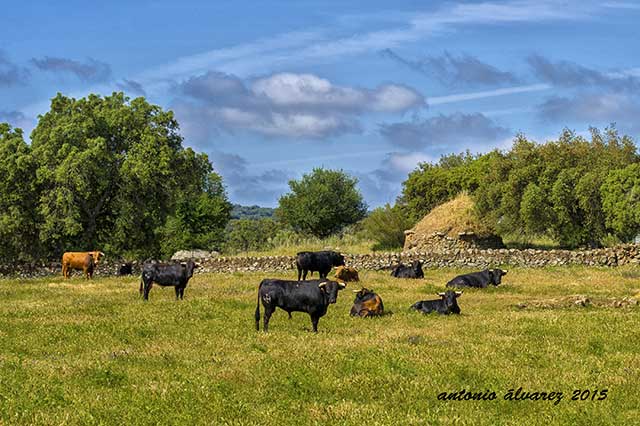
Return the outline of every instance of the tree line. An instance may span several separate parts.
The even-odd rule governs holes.
[[[290,192],[280,197],[277,210],[230,205],[221,176],[214,171],[207,155],[185,147],[174,114],[141,98],[130,99],[120,92],[104,97],[93,94],[79,100],[58,94],[31,134],[31,144],[26,144],[22,130],[0,123],[0,256],[1,262],[57,259],[64,251],[100,249],[112,256],[134,259],[168,257],[177,250],[191,248],[235,252],[273,248],[279,244],[344,234],[355,235],[375,241],[374,249],[401,249],[404,233],[433,208],[465,190],[475,199],[477,216],[502,236],[509,235],[527,239],[543,236],[564,247],[599,246],[629,241],[640,233],[640,156],[631,138],[619,135],[613,125],[602,132],[593,128],[588,139],[565,129],[558,139],[540,145],[519,134],[508,151],[494,150],[485,154],[460,153],[443,156],[437,163],[422,163],[408,175],[397,203],[368,211],[355,178],[340,170],[316,169],[289,183]]]
[[[366,206],[353,178],[341,171],[317,169],[290,183],[291,193],[282,196],[274,219],[272,210],[258,207],[233,207],[228,200],[221,176],[215,172],[207,155],[184,147],[178,124],[172,112],[151,104],[141,97],[131,100],[121,92],[104,97],[93,94],[79,100],[59,94],[51,100],[50,110],[40,117],[31,135],[31,144],[26,144],[22,130],[0,122],[0,263],[59,258],[64,251],[101,250],[112,256],[130,259],[166,258],[179,249],[194,248],[234,251],[258,249],[279,231],[284,237],[303,235],[325,237],[366,216]],[[262,220],[231,219],[232,215],[258,217]]]
[[[527,239],[543,236],[551,239],[564,248],[593,247],[631,241],[640,231],[640,156],[631,137],[620,136],[613,125],[602,132],[594,128],[590,128],[590,139],[565,129],[558,139],[541,144],[529,140],[523,135],[517,135],[510,150],[504,152],[496,150],[480,155],[466,153],[444,156],[435,164],[423,163],[409,175],[403,186],[402,194],[397,205],[415,222],[437,205],[450,199],[462,191],[470,193],[476,202],[476,214],[501,235],[513,235]]]

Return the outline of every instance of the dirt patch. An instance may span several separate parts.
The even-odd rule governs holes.
[[[586,295],[573,295],[563,297],[538,300],[532,300],[518,303],[514,306],[519,309],[564,309],[574,307],[582,308],[583,307],[603,307],[624,308],[635,307],[640,304],[639,300],[634,297],[610,298],[597,297],[593,298]]]

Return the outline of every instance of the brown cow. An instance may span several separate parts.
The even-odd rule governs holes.
[[[89,252],[64,252],[62,259],[62,273],[64,278],[69,278],[71,270],[77,269],[78,270],[82,270],[87,279],[91,279],[93,275],[94,270],[98,265],[101,257],[104,257],[104,253],[99,251],[91,251]]]
[[[351,316],[367,317],[384,315],[384,308],[382,300],[374,291],[363,288],[359,291],[353,290],[356,294],[355,300],[350,312]]]
[[[335,276],[336,280],[346,282],[359,281],[359,277],[358,272],[355,268],[351,267],[344,266],[340,266],[336,268],[336,272]]]

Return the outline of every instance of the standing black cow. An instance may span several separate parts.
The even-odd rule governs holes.
[[[453,313],[458,315],[461,311],[457,303],[457,298],[461,296],[463,292],[462,291],[456,292],[448,290],[446,292],[437,294],[442,298],[438,300],[419,301],[410,307],[425,314],[436,312],[440,314],[447,315]]]
[[[148,300],[148,295],[153,283],[163,286],[173,286],[175,289],[176,299],[183,299],[185,289],[189,280],[192,276],[195,268],[199,266],[190,260],[183,264],[177,263],[169,264],[155,263],[145,263],[143,267],[139,292],[144,298],[144,300]]]
[[[456,277],[447,283],[446,287],[468,287],[485,288],[491,285],[498,286],[501,282],[502,276],[506,275],[508,271],[499,269],[487,269],[480,272],[478,272],[460,275]]]
[[[411,266],[406,266],[401,263],[393,268],[391,272],[391,276],[398,278],[413,278],[415,279],[420,278],[424,278],[424,274],[422,268],[422,262],[418,260],[412,262]]]
[[[298,281],[306,279],[308,271],[312,274],[314,271],[318,271],[321,279],[325,279],[333,266],[341,266],[345,265],[344,256],[334,251],[326,251],[310,252],[306,251],[297,253],[296,262],[298,273]]]
[[[278,307],[289,313],[294,312],[306,312],[310,315],[314,332],[316,332],[319,319],[326,314],[329,304],[336,303],[338,291],[346,287],[344,283],[327,280],[294,281],[275,279],[265,279],[259,284],[257,305],[255,313],[256,330],[259,330],[260,314],[260,304],[261,300],[265,309],[264,316],[264,331],[267,332],[270,317]]]

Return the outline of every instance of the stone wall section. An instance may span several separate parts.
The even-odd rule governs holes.
[[[387,270],[399,262],[408,263],[414,260],[421,260],[426,268],[441,268],[445,267],[482,269],[488,267],[536,267],[575,265],[613,267],[630,264],[640,266],[640,244],[629,244],[608,248],[585,250],[487,249],[463,248],[442,248],[434,251],[380,252],[366,254],[346,255],[347,266],[352,266],[359,270]],[[259,271],[270,272],[295,270],[295,256],[272,256],[238,257],[234,256],[198,259],[201,266],[196,273],[217,272],[227,273],[249,271]],[[0,265],[0,275],[24,277],[46,276],[60,273],[59,262],[46,265]],[[95,275],[115,275],[118,265],[102,262]],[[140,274],[140,269],[138,265],[134,270],[134,274]]]

